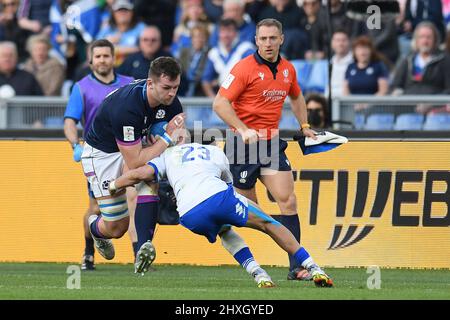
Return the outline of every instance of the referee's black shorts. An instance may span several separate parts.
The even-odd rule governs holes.
[[[261,174],[261,168],[269,168],[278,171],[291,171],[291,166],[285,153],[288,143],[276,136],[269,140],[260,140],[253,144],[245,144],[242,140],[241,136],[227,133],[226,144],[225,142],[224,151],[230,163],[230,170],[233,176],[233,185],[240,189],[252,189],[255,185],[257,180]]]

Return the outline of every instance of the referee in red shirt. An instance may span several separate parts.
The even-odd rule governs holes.
[[[279,51],[284,39],[281,23],[275,19],[264,19],[257,24],[255,41],[258,48],[257,52],[239,61],[233,68],[228,76],[223,82],[213,104],[213,109],[235,132],[231,135],[227,134],[225,151],[230,161],[230,169],[233,175],[235,189],[240,193],[253,201],[257,202],[255,186],[258,177],[276,201],[280,209],[281,216],[273,216],[292,232],[300,243],[300,225],[297,210],[297,202],[294,190],[294,182],[290,164],[285,153],[288,143],[279,138],[279,131],[278,127],[285,99],[289,95],[292,110],[300,125],[300,129],[305,136],[315,138],[314,132],[307,122],[307,113],[305,101],[297,80],[296,72],[292,64],[280,56]],[[288,275],[288,280],[309,280],[310,276],[305,270],[295,264],[295,260],[290,256],[290,271]]]

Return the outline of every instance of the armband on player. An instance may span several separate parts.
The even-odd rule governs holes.
[[[173,141],[169,134],[165,130],[168,124],[166,121],[162,121],[152,125],[150,128],[150,134],[154,136],[156,139],[160,138],[169,146],[173,144]]]
[[[170,136],[167,132],[163,132],[165,133],[159,137],[168,145],[166,146],[171,146],[173,143],[173,141]]]

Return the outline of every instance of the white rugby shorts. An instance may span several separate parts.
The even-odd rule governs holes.
[[[81,159],[84,174],[91,185],[92,191],[96,199],[97,198],[110,196],[108,188],[110,182],[122,175],[123,169],[123,158],[120,152],[110,153],[106,153],[91,146],[85,142],[84,144],[84,148]]]

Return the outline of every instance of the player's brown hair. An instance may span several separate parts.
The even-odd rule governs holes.
[[[92,59],[93,53],[94,48],[99,47],[106,47],[110,48],[112,56],[114,56],[115,52],[114,51],[114,46],[109,40],[105,39],[100,39],[92,42],[89,47],[89,52],[90,58],[89,62],[92,63]]]
[[[159,79],[163,74],[168,76],[171,81],[175,80],[180,74],[181,76],[182,71],[181,67],[177,60],[172,57],[167,56],[163,56],[157,58],[153,60],[150,66],[148,74],[148,78]]]

